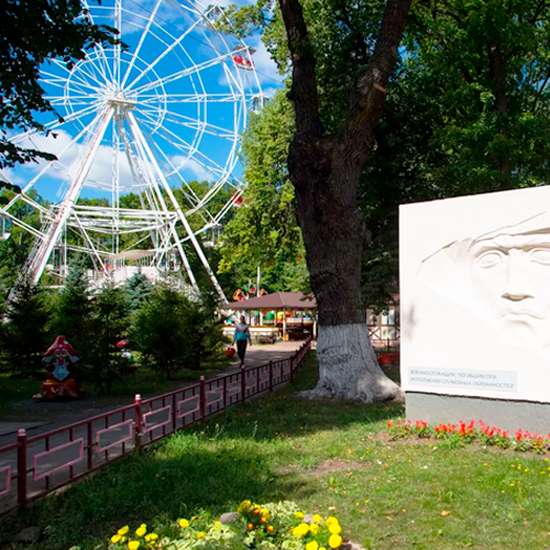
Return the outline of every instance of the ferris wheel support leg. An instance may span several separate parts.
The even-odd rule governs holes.
[[[130,126],[136,140],[136,144],[144,161],[144,167],[147,173],[149,180],[149,185],[153,190],[163,210],[165,215],[169,214],[167,206],[161,191],[158,187],[155,177],[150,165],[150,160],[147,154],[147,150],[143,146],[143,141],[139,140],[137,136],[142,134],[134,131],[133,126],[136,125],[134,116],[131,119],[128,112],[127,116]],[[181,241],[172,223],[169,229],[177,249],[194,292],[199,293],[199,288],[184,250]],[[130,153],[129,144],[123,133],[123,139],[125,143],[128,160],[132,171],[134,172],[132,155]]]
[[[85,180],[91,168],[93,160],[105,133],[113,114],[112,108],[108,108],[101,116],[97,132],[89,143],[87,152],[76,175],[71,184],[64,199],[59,208],[55,218],[44,237],[36,253],[29,266],[28,273],[33,283],[36,284],[40,278],[55,245],[58,240],[62,230],[71,214],[72,208],[79,195]]]
[[[195,250],[223,304],[229,303],[211,268],[198,240],[195,235],[184,213],[176,199],[170,186],[168,183],[139,127],[133,113],[129,111],[127,115],[130,123],[130,127],[136,140],[140,143],[147,156],[147,158],[157,175],[158,179],[161,183],[164,191],[169,198],[176,213],[180,221],[183,225],[192,243]]]

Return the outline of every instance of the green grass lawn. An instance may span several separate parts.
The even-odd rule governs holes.
[[[233,509],[244,497],[263,502],[286,499],[296,500],[305,511],[337,514],[347,536],[367,547],[378,549],[439,548],[543,549],[550,547],[550,462],[542,457],[478,447],[454,448],[439,442],[420,443],[416,441],[389,442],[384,435],[386,420],[403,414],[401,405],[370,406],[298,400],[295,391],[313,386],[317,372],[312,354],[293,386],[215,418],[207,425],[176,434],[147,451],[113,465],[60,496],[44,500],[16,519],[5,519],[0,534],[6,540],[25,525],[42,525],[46,537],[39,547],[53,549],[79,544],[84,548],[95,548],[120,525],[144,521],[159,530],[180,516],[187,517],[201,510],[215,514]]]

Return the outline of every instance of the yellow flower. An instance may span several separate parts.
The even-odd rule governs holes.
[[[298,519],[303,519],[304,517],[304,513],[300,511],[296,512],[295,511],[294,517]]]
[[[111,543],[116,544],[120,541],[122,537],[120,536],[122,535],[116,534],[112,536],[110,540],[111,540]]]
[[[206,535],[207,534],[203,531],[199,531],[197,534],[197,539],[205,539]]]
[[[158,539],[158,534],[154,533],[150,533],[145,536],[145,540],[148,542],[152,542]]]
[[[319,529],[319,525],[315,523],[314,523],[309,526],[311,527],[309,527],[312,534],[315,535],[318,533]]]
[[[250,500],[246,499],[242,501],[239,507],[239,510],[244,510],[242,511],[249,509],[251,505],[252,504]]]
[[[333,516],[328,516],[326,520],[327,525],[334,524],[339,524],[339,522],[337,518]]]
[[[140,547],[140,543],[141,542],[132,540],[128,542],[128,550],[136,550]]]
[[[266,520],[269,519],[270,519],[270,513],[268,509],[267,508],[263,508],[262,510],[261,508],[261,514]]]
[[[341,546],[342,542],[342,538],[340,535],[336,534],[332,534],[329,538],[328,545],[329,543],[330,548],[335,549],[339,548]]]
[[[127,525],[125,525],[117,531],[117,534],[121,536],[122,536],[128,533],[129,529],[129,526]]]
[[[328,527],[330,533],[332,534],[339,535],[342,531],[341,527],[338,523],[334,523],[329,524]]]
[[[217,520],[215,522],[214,520],[213,526],[215,529],[220,530],[222,528],[222,524],[221,521]]]
[[[140,526],[135,532],[135,533],[138,537],[142,537],[146,534],[147,528],[145,523],[144,523],[140,525]]]
[[[293,535],[297,538],[301,538],[305,536],[309,532],[310,528],[308,524],[304,523],[301,523],[292,530]]]
[[[178,522],[178,526],[179,524],[180,528],[184,529],[188,527],[189,527],[189,521],[186,519],[179,519]]]
[[[318,514],[314,514],[312,518],[314,523],[321,523],[322,521],[322,516]]]
[[[318,550],[319,548],[317,541],[311,541],[307,543],[305,549],[308,550]]]

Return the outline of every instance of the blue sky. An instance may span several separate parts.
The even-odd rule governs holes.
[[[59,200],[81,164],[96,130],[92,124],[100,109],[111,104],[117,92],[113,84],[116,80],[144,136],[172,186],[180,185],[182,180],[205,179],[214,182],[231,171],[230,182],[241,176],[242,170],[235,146],[236,137],[245,127],[246,110],[252,97],[260,94],[260,88],[269,96],[282,80],[258,35],[245,42],[256,50],[253,56],[256,73],[239,69],[231,58],[234,53],[246,55],[243,45],[234,37],[215,33],[200,14],[216,17],[216,11],[210,11],[194,2],[167,0],[123,0],[122,37],[129,49],[121,54],[121,72],[117,75],[114,49],[95,50],[70,73],[60,64],[51,63],[43,68],[43,88],[67,123],[53,129],[57,138],[36,135],[21,139],[20,144],[54,152],[60,160],[55,165],[37,164],[12,169],[5,175],[20,186],[35,180],[34,188],[49,201]],[[111,122],[100,144],[82,195],[92,197],[106,197],[115,169],[124,191],[138,190],[129,162],[123,152],[115,153],[122,134],[115,131],[115,122]],[[90,10],[96,22],[116,26],[114,19],[114,0],[104,0],[100,5],[90,1]],[[128,140],[133,139],[128,128],[124,128]],[[46,123],[54,119],[50,115],[41,121]]]

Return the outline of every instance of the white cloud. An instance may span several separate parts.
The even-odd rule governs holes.
[[[283,81],[284,77],[279,74],[277,67],[260,36],[257,36],[252,47],[256,50],[253,56],[253,61],[261,83],[280,83]]]
[[[85,142],[74,143],[69,133],[63,130],[55,130],[56,137],[39,135],[34,136],[30,139],[23,140],[20,145],[26,147],[33,147],[42,151],[51,153],[57,156],[58,160],[53,162],[41,177],[58,179],[65,183],[69,182],[74,179],[87,153],[89,147]],[[90,187],[98,185],[104,188],[110,185],[113,177],[114,149],[109,145],[101,144],[98,148],[93,160],[91,168],[86,179],[86,185]],[[122,188],[136,186],[128,161],[124,153],[119,152],[119,179]],[[38,174],[48,163],[45,161],[41,161],[36,164],[27,165],[26,169],[30,172],[32,177]]]
[[[212,180],[212,173],[195,159],[186,157],[181,155],[176,155],[171,158],[172,165],[189,180],[194,178],[201,181],[203,180],[208,181]]]

